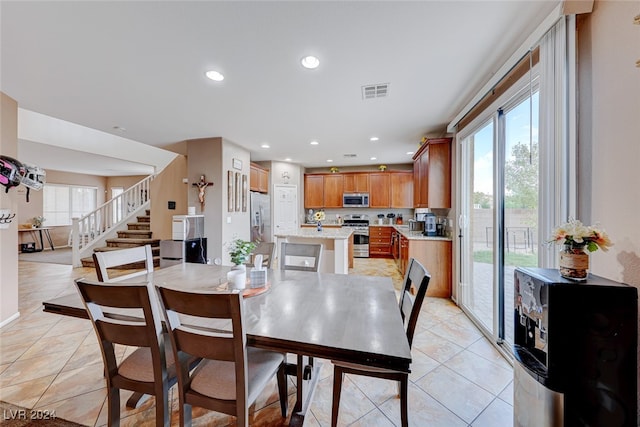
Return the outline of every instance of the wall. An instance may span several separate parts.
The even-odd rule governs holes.
[[[144,175],[140,175],[138,176],[118,176],[106,177],[106,185],[105,200],[107,201],[111,199],[111,189],[120,187],[126,190],[128,188],[134,185],[142,180],[147,177]]]
[[[162,240],[168,240],[172,239],[172,216],[187,214],[188,192],[189,186],[182,182],[183,178],[187,178],[187,160],[185,156],[179,155],[152,180],[151,185],[151,229],[153,237]],[[177,204],[175,210],[168,209],[168,201],[173,201]]]
[[[228,246],[234,238],[249,240],[250,236],[248,188],[245,195],[247,210],[238,212],[234,211],[230,212],[228,206],[228,185],[227,172],[232,171],[235,177],[236,172],[247,176],[247,184],[249,179],[250,167],[250,157],[248,151],[232,142],[219,137],[187,140],[187,156],[189,185],[188,194],[188,205],[196,207],[196,214],[205,214],[205,236],[208,240],[207,257],[212,260],[219,260],[225,265],[231,264],[228,252]],[[192,184],[198,182],[203,174],[207,182],[212,182],[214,186],[209,186],[205,191],[205,203],[201,204],[198,199],[198,189]],[[238,159],[242,164],[241,169],[234,169],[233,164],[233,159]]]
[[[640,175],[637,170],[640,159],[640,95],[640,70],[633,65],[640,59],[640,26],[632,24],[633,18],[639,13],[638,2],[610,1],[595,1],[593,13],[580,18],[578,30],[579,74],[579,120],[578,124],[579,162],[579,208],[578,217],[586,223],[599,222],[607,231],[615,245],[607,252],[599,251],[591,255],[591,273],[620,281],[640,288],[640,228],[638,224],[638,213],[640,209]]]
[[[0,296],[0,328],[19,316],[18,295],[18,253],[16,249],[18,239],[17,220],[13,220],[7,229],[0,229]],[[17,102],[0,91],[0,153],[15,158],[17,157]],[[16,193],[17,187],[13,187],[7,194],[3,185],[0,189],[0,208],[7,209],[19,213],[18,197]]]

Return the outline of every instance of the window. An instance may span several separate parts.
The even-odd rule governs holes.
[[[46,184],[43,189],[43,215],[47,220],[47,225],[56,226],[72,225],[72,218],[80,217],[96,209],[97,205],[97,187],[74,186],[51,184]]]

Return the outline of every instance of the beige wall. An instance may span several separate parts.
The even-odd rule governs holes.
[[[10,223],[9,228],[0,229],[0,323],[2,327],[11,320],[19,316],[18,305],[18,254],[16,249],[18,237],[17,227],[18,221],[14,220]],[[17,102],[0,91],[0,153],[16,159],[17,153]],[[19,213],[18,196],[16,192],[17,187],[12,187],[7,194],[4,186],[0,186],[0,208],[7,209]]]
[[[227,247],[234,238],[250,239],[248,188],[246,193],[247,201],[247,211],[229,212],[228,207],[228,182],[227,175],[228,171],[236,172],[247,176],[248,183],[250,167],[250,156],[247,150],[229,141],[219,137],[187,140],[188,183],[188,205],[196,207],[196,214],[205,214],[205,236],[208,240],[207,257],[212,260],[220,259],[223,264],[231,265]],[[213,186],[207,186],[205,203],[201,204],[198,200],[198,189],[192,184],[200,181],[200,175],[204,175],[207,182],[212,182]],[[233,159],[238,159],[242,164],[242,169],[233,169]]]
[[[143,174],[142,176],[122,176],[106,177],[106,186],[105,201],[110,200],[111,198],[111,189],[121,187],[125,189],[125,190],[146,178]]]
[[[599,222],[609,234],[615,245],[607,253],[599,251],[591,255],[591,273],[640,287],[640,230],[638,216],[640,209],[640,143],[640,70],[633,65],[640,57],[640,26],[632,24],[633,20],[640,10],[638,2],[612,1],[595,1],[593,13],[582,18],[578,27],[579,53],[579,171],[579,217],[589,223]]]
[[[154,238],[164,240],[168,240],[172,238],[172,215],[182,215],[187,213],[187,197],[188,185],[182,182],[183,178],[187,178],[187,161],[185,156],[179,155],[159,174],[151,181],[151,228]],[[176,209],[172,210],[168,208],[168,201],[176,201]]]

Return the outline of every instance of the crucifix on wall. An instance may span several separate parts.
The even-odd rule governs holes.
[[[208,186],[212,186],[215,185],[211,182],[207,182],[204,175],[200,175],[200,181],[192,184],[192,185],[197,187],[199,191],[198,198],[201,204],[201,209],[205,208],[204,207],[205,199],[205,190]]]

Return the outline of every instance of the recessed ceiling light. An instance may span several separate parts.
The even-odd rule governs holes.
[[[224,76],[219,72],[214,70],[210,70],[205,73],[206,77],[214,81],[220,81],[224,80]]]
[[[266,148],[270,148],[270,145],[266,143],[262,143],[264,144],[261,144],[261,148],[268,149]]]
[[[318,58],[314,56],[306,56],[301,59],[301,62],[302,66],[308,69],[314,69],[318,67],[320,62]]]
[[[370,160],[375,160],[378,158],[374,157],[371,157]]]
[[[379,140],[379,138],[377,137],[372,137],[371,136],[370,141],[374,142]]]
[[[293,160],[290,158],[284,158],[286,159],[284,160],[289,162]]]
[[[334,161],[332,159],[328,159],[327,162],[330,163]]]
[[[319,145],[319,142],[314,140],[315,141],[311,141],[310,144],[311,145]]]
[[[405,154],[409,155],[413,155],[415,153],[412,151],[410,151]]]

